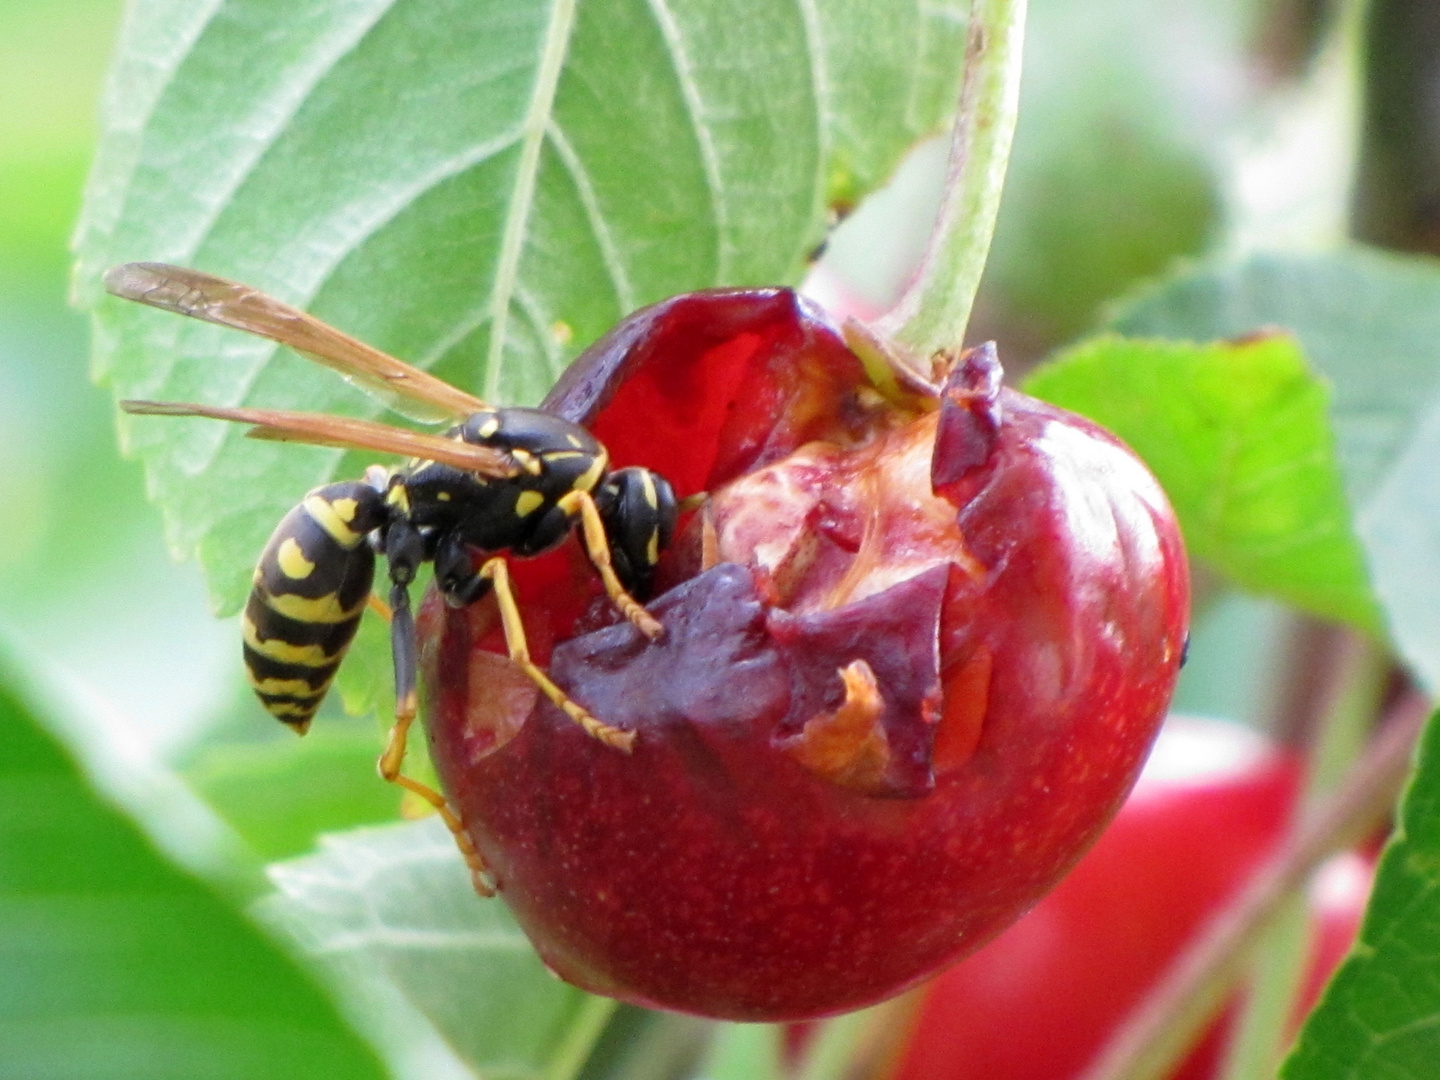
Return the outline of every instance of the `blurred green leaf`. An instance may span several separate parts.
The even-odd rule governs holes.
[[[779,1025],[730,1023],[720,1026],[706,1061],[700,1073],[702,1080],[773,1080],[781,1075],[781,1053],[785,1029]]]
[[[712,1036],[721,1027],[716,1022],[679,1013],[646,1009],[621,1003],[616,1009],[580,1074],[580,1080],[689,1080],[694,1077]],[[763,1074],[754,1076],[754,1080],[764,1080]]]
[[[316,834],[395,820],[399,811],[401,790],[381,781],[374,768],[381,744],[372,725],[363,723],[340,730],[322,722],[302,740],[290,736],[259,744],[223,744],[207,748],[185,775],[194,788],[230,824],[261,857],[270,860],[290,857],[311,851]]]
[[[1433,260],[1352,249],[1318,256],[1257,256],[1246,261],[1193,267],[1129,303],[1113,326],[1124,334],[1207,340],[1250,333],[1261,327],[1283,327],[1295,334],[1312,364],[1332,387],[1330,414],[1340,466],[1356,532],[1364,548],[1371,581],[1400,654],[1430,687],[1440,686],[1440,502],[1440,326],[1440,265]]]
[[[1018,154],[996,232],[994,261],[988,271],[997,298],[1028,320],[1040,320],[1048,340],[1065,340],[1091,327],[1100,304],[1138,280],[1160,272],[1178,256],[1200,252],[1209,238],[1219,203],[1205,157],[1172,141],[1173,135],[1145,129],[1126,115],[1105,115],[1105,109],[1079,107],[1086,99],[1067,95],[1068,124],[1050,113],[1022,107],[1022,128],[1036,115],[1048,117],[1048,132]],[[1153,100],[1148,94],[1136,93],[1132,102]]]
[[[634,0],[527,2],[523,0],[225,0],[215,5],[143,0],[130,8],[106,99],[105,127],[79,233],[81,301],[94,304],[103,268],[133,258],[185,263],[259,286],[481,395],[507,402],[535,402],[569,358],[635,306],[698,286],[795,280],[825,227],[828,199],[851,199],[881,183],[909,144],[942,125],[958,85],[967,4],[960,0],[829,0],[804,6],[770,0],[706,0],[677,7]],[[128,448],[143,457],[175,549],[199,552],[219,607],[237,607],[269,528],[306,488],[332,475],[336,452],[249,443],[220,424],[150,421],[124,425]],[[108,299],[96,307],[96,369],[121,395],[375,413],[351,388],[262,342]]]
[[[354,717],[373,711],[382,717],[392,716],[394,711],[394,688],[391,645],[389,624],[375,612],[367,609],[347,656],[347,661],[338,672],[335,686],[346,712]],[[426,566],[424,578],[411,592],[422,597],[429,583],[430,575]]]
[[[1189,649],[1170,707],[1172,713],[1227,718],[1253,724],[1263,722],[1273,710],[1274,670],[1281,661],[1292,625],[1288,609],[1275,601],[1260,599],[1229,588],[1197,603],[1192,612]]]
[[[1032,0],[1027,26],[1026,63],[1018,129],[987,277],[991,314],[1007,315],[1044,341],[1066,341],[1093,325],[1096,307],[1137,279],[1160,272],[1178,255],[1200,252],[1213,231],[1220,204],[1213,148],[1240,100],[1235,88],[1243,84],[1251,4],[1231,0],[1156,0],[1142,5],[1125,0]]]
[[[562,1080],[575,1074],[616,1003],[587,995],[550,975],[501,901],[478,898],[444,824],[433,818],[419,823],[359,830],[323,840],[321,853],[270,868],[279,893],[263,902],[259,913],[294,935],[306,949],[334,968],[356,1008],[368,1016],[367,1027],[383,1033],[413,1012],[426,1018],[439,1038],[485,1080]]]
[[[384,1076],[374,1056],[338,1018],[331,1002],[263,935],[203,886],[165,863],[131,823],[93,793],[5,679],[0,689],[0,886],[0,1076],[38,1080],[42,1078],[182,1080]]]
[[[1362,552],[1353,535],[1327,420],[1327,389],[1306,365],[1293,338],[1271,335],[1236,343],[1194,344],[1106,336],[1078,345],[1028,379],[1026,391],[1094,419],[1128,442],[1159,477],[1179,516],[1189,549],[1250,590],[1278,597],[1317,614],[1374,629],[1378,619],[1365,574]]]
[[[63,302],[63,289],[47,290],[43,286],[62,283],[70,261],[63,242],[73,222],[88,156],[79,138],[76,146],[67,153],[56,152],[35,160],[16,161],[0,153],[0,250],[7,264],[2,271],[5,291],[19,293],[32,303],[38,293],[58,309]],[[63,316],[80,321],[73,312],[63,311]]]
[[[1440,894],[1440,725],[1433,716],[1420,745],[1416,772],[1401,803],[1398,826],[1379,863],[1376,882],[1357,943],[1332,980],[1321,1001],[1303,1027],[1297,1045],[1280,1072],[1285,1080],[1338,1080],[1363,1077],[1390,1080],[1430,1080],[1440,1059],[1440,905],[1436,901]]]
[[[61,285],[69,264],[65,244],[74,222],[80,189],[94,137],[95,99],[101,72],[110,49],[120,6],[117,0],[52,0],[0,3],[0,133],[0,294],[25,293],[27,301],[39,294],[58,304],[63,289],[51,292],[43,286]]]
[[[72,262],[68,248],[95,142],[97,95],[120,15],[121,0],[0,0],[0,234],[0,500],[6,507],[7,537],[0,554],[0,632],[24,644],[28,657],[47,661],[138,722],[126,741],[176,748],[192,739],[210,712],[217,681],[231,672],[217,663],[213,644],[224,631],[204,616],[204,584],[196,569],[173,567],[158,543],[159,514],[145,502],[142,468],[120,460],[115,449],[113,403],[87,376],[88,319],[68,306],[66,296]]]
[[[120,7],[114,0],[9,0],[0,4],[0,99],[14,106],[0,111],[0,156],[13,160],[75,154],[93,135],[96,91],[100,73],[113,44],[113,34]],[[0,215],[15,209],[3,207]]]

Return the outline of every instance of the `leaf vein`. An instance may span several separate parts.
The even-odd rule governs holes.
[[[516,289],[513,300],[528,323],[543,352],[546,365],[552,379],[557,379],[564,366],[564,361],[560,346],[550,328],[550,324],[539,300],[532,292],[522,286]]]
[[[284,299],[303,308],[318,294],[345,256],[432,188],[484,162],[515,143],[514,135],[471,148],[440,163],[412,183],[389,191],[363,208],[353,208],[347,218],[363,222],[359,228],[348,234],[346,241],[334,247],[321,272],[311,286],[287,289]],[[280,346],[256,339],[252,347],[263,349],[263,358],[238,385],[237,404],[252,404],[251,395],[256,381],[261,377]],[[207,454],[192,466],[196,472],[208,470],[224,450],[246,436],[241,428],[233,428],[210,447]],[[462,323],[424,355],[417,366],[427,367],[474,327]],[[377,403],[367,414],[374,415],[383,408]]]
[[[815,219],[824,220],[826,211],[827,173],[831,151],[831,132],[834,120],[833,92],[824,47],[820,16],[816,6],[816,0],[795,0],[805,37],[805,53],[810,69],[816,133],[816,170],[814,196]]]
[[[319,83],[331,73],[342,59],[359,47],[393,6],[393,0],[378,0],[373,6],[359,8],[357,18],[320,39],[304,68],[287,74],[271,95],[257,102],[245,115],[243,126],[248,138],[238,141],[231,168],[218,188],[201,196],[195,193],[204,209],[196,215],[189,245],[178,256],[181,262],[192,262],[222,214],[230,207],[237,193],[257,165],[291,127],[292,123]]]
[[[141,164],[144,136],[165,93],[192,47],[219,12],[223,0],[207,0],[204,4],[196,3],[185,12],[191,22],[185,25],[169,24],[175,36],[165,60],[143,53],[135,59],[138,67],[153,70],[153,82],[128,71],[126,60],[141,50],[134,43],[144,40],[141,13],[132,6],[126,12],[116,56],[101,95],[100,107],[104,136],[86,182],[80,217],[74,235],[74,247],[81,252],[82,268],[89,257],[88,249],[99,246],[94,238],[103,237],[107,243],[113,240],[118,224],[125,221],[132,181]],[[116,119],[129,97],[138,105],[131,118],[123,122]],[[108,188],[120,194],[112,198],[101,198],[101,192]],[[120,161],[113,177],[107,177],[111,163]],[[127,141],[118,141],[123,134]]]
[[[489,306],[493,322],[485,373],[485,398],[494,399],[498,395],[505,345],[510,300],[517,285],[520,263],[534,199],[544,137],[552,115],[555,97],[574,23],[577,0],[556,0],[542,42],[535,84],[523,128],[520,159],[506,217],[496,274]]]
[[[558,124],[552,119],[547,130],[550,141],[575,186],[613,288],[622,315],[631,311],[637,306],[635,294],[618,246],[600,207],[597,194],[584,163]]]
[[[717,236],[717,263],[714,281],[725,282],[733,259],[733,245],[717,149],[713,134],[705,118],[706,111],[685,45],[682,32],[665,0],[647,0],[647,5],[667,47],[672,67],[701,153],[701,161],[710,198]]]

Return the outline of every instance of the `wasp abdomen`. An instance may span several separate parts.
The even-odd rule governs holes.
[[[245,661],[249,680],[266,709],[279,720],[303,732],[312,720],[358,627],[373,584],[376,558],[366,536],[388,520],[384,496],[366,482],[343,482],[315,489],[281,521],[265,548],[255,572],[253,588],[242,619]]]

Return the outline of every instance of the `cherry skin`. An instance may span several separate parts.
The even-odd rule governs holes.
[[[1159,486],[1122,443],[1087,421],[1001,387],[993,349],[972,350],[933,381],[858,358],[819,313],[786,289],[693,293],[637,312],[589,350],[563,376],[545,406],[592,429],[610,451],[612,468],[641,464],[665,474],[681,497],[708,492],[662,560],[650,609],[666,629],[653,643],[614,613],[576,543],[512,567],[533,657],[571,697],[607,724],[637,733],[632,754],[600,744],[548,702],[505,656],[493,602],[450,611],[432,594],[420,618],[430,746],[444,789],[516,917],[552,970],[577,986],[643,1005],[742,1020],[802,1019],[860,1007],[904,990],[993,937],[1049,889],[1096,837],[1129,790],[1166,709],[1181,658],[1189,599],[1179,531]]]
[[[980,951],[936,978],[925,990],[914,1026],[889,1080],[1069,1080],[1079,1076],[1192,936],[1236,894],[1281,840],[1295,806],[1301,774],[1299,758],[1247,730],[1219,721],[1183,719],[1166,724],[1147,772],[1111,826],[1069,876],[1024,918]],[[1309,971],[1296,1015],[1308,1008],[1347,949],[1358,927],[1368,888],[1369,866],[1362,857],[1349,854],[1327,864],[1311,897],[1312,931]],[[1173,1073],[1170,1080],[1210,1080],[1218,1076],[1233,1015],[1216,1021]]]

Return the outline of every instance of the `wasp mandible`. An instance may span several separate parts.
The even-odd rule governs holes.
[[[590,559],[616,609],[652,640],[663,630],[635,598],[650,595],[655,566],[673,535],[678,511],[673,488],[661,475],[641,467],[610,470],[607,449],[584,428],[537,408],[495,407],[255,289],[194,270],[158,263],[130,263],[109,269],[103,283],[116,296],[268,338],[328,367],[419,419],[451,421],[452,427],[438,435],[383,424],[308,412],[128,400],[120,406],[132,414],[201,417],[251,424],[250,437],[385,452],[409,458],[401,467],[371,466],[363,480],[333,483],[313,490],[282,520],[261,554],[242,620],[245,665],[252,686],[268,712],[301,734],[309,728],[369,604],[389,616],[396,691],[396,720],[378,764],[381,776],[425,798],[443,815],[477,874],[479,859],[441,795],[400,773],[408,730],[417,714],[417,644],[408,590],[421,563],[432,562],[438,589],[452,606],[465,606],[494,591],[510,656],[551,700],[596,739],[628,752],[635,734],[602,723],[564,693],[531,658],[505,555],[534,556],[557,546],[578,526]],[[372,595],[377,552],[385,557],[390,585],[388,606]],[[476,567],[472,552],[488,556]]]

